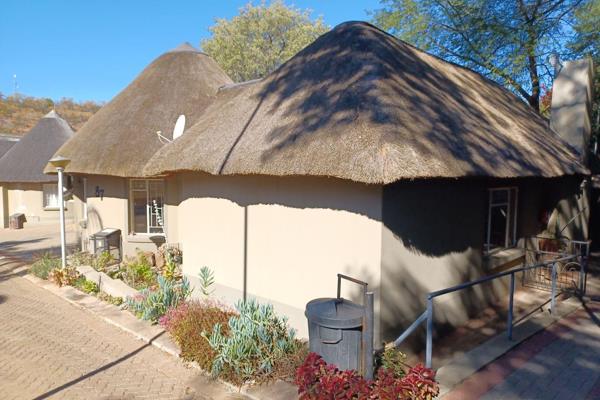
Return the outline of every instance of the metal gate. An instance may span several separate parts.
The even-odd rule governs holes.
[[[586,277],[586,271],[589,253],[590,241],[575,241],[564,238],[557,239],[553,238],[533,237],[526,240],[525,257],[525,265],[531,265],[541,263],[549,263],[543,267],[526,271],[523,275],[522,282],[524,286],[531,287],[543,290],[551,291],[552,287],[552,266],[549,262],[572,255],[577,257],[566,261],[560,261],[556,262],[556,284],[558,289],[562,291],[585,293]]]

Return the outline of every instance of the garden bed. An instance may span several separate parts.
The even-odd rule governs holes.
[[[326,399],[331,383],[350,399],[361,398],[366,392],[380,397],[379,393],[394,393],[394,399],[415,398],[419,399],[434,398],[437,392],[433,371],[419,367],[405,369],[403,364],[397,368],[381,367],[374,381],[361,380],[355,371],[339,371],[333,366],[329,366],[308,353],[307,343],[297,339],[286,318],[276,314],[272,305],[259,303],[254,300],[239,301],[233,308],[212,299],[214,274],[208,267],[200,269],[198,290],[202,300],[190,300],[191,288],[187,279],[181,275],[177,266],[170,260],[160,269],[149,263],[146,255],[141,255],[135,260],[129,260],[123,265],[110,265],[102,258],[93,258],[89,265],[81,265],[85,256],[70,257],[71,265],[61,269],[57,260],[45,257],[37,261],[31,268],[32,273],[62,286],[70,286],[115,304],[123,303],[120,307],[139,319],[147,321],[162,332],[157,323],[168,333],[179,349],[179,356],[186,362],[199,367],[213,378],[232,384],[254,396],[263,391],[254,389],[267,382],[287,388],[285,392],[289,399],[290,384],[295,384],[302,399]],[[424,392],[407,386],[416,379],[420,386],[427,385]],[[126,282],[138,282],[139,291],[126,284]],[[282,398],[276,395],[263,398]]]

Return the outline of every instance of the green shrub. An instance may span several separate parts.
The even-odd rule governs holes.
[[[76,252],[78,253],[74,253],[69,256],[68,261],[69,265],[76,267],[85,265],[89,266],[93,266],[94,264],[94,256],[91,254],[87,252]]]
[[[407,366],[406,362],[407,356],[396,347],[388,347],[381,353],[380,358],[381,367],[391,373],[397,378],[402,378],[406,373],[405,369]]]
[[[161,275],[170,280],[180,280],[182,276],[181,270],[179,265],[174,262],[171,258],[167,258],[166,262],[161,271]]]
[[[47,279],[49,274],[52,270],[61,266],[61,262],[59,258],[54,257],[51,253],[44,253],[32,264],[30,268],[30,272],[38,278]]]
[[[86,293],[95,295],[99,292],[99,288],[97,284],[94,282],[86,279],[85,276],[81,275],[73,282],[73,286]]]
[[[99,292],[97,296],[100,300],[107,302],[114,305],[118,306],[122,305],[124,301],[122,297],[114,296],[111,295],[105,292]]]
[[[104,251],[99,255],[95,258],[93,267],[98,271],[105,272],[108,266],[115,262],[115,261],[110,252],[106,251]]]
[[[90,294],[96,294],[99,292],[99,288],[97,284],[94,282],[89,280],[85,280],[82,285],[82,290],[87,293]]]
[[[169,309],[165,315],[160,318],[160,323],[174,339],[181,349],[181,357],[184,361],[195,362],[202,368],[207,371],[211,370],[215,354],[208,341],[203,335],[212,332],[213,328],[216,324],[222,324],[224,334],[228,333],[228,322],[230,317],[237,315],[233,311],[215,302],[206,300],[202,301],[194,301],[181,303],[175,308]]]
[[[287,319],[276,315],[272,305],[259,305],[255,300],[241,301],[235,305],[239,315],[230,318],[228,323],[229,333],[225,332],[222,325],[218,323],[214,326],[212,334],[208,338],[210,346],[216,354],[212,367],[212,375],[227,378],[223,374],[234,374],[238,381],[233,383],[240,384],[250,379],[261,380],[268,379],[276,371],[275,367],[282,359],[298,353],[301,343],[295,339],[295,331],[288,328]]]
[[[136,258],[126,260],[117,272],[111,274],[111,277],[121,279],[130,286],[138,290],[149,288],[155,286],[157,283],[157,276],[154,272],[151,264],[147,258],[142,252],[139,252]]]
[[[151,321],[154,323],[158,322],[158,319],[166,313],[168,309],[176,306],[187,299],[191,293],[189,282],[184,276],[180,284],[167,279],[162,276],[158,276],[158,287],[155,289],[143,289],[140,294],[132,298],[127,298],[127,307],[139,318]]]

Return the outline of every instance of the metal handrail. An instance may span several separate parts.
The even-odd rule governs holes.
[[[558,263],[577,259],[580,255],[570,255],[564,257],[514,269],[501,272],[440,290],[429,292],[427,295],[427,309],[394,341],[393,345],[397,347],[424,322],[426,322],[426,367],[431,368],[432,360],[433,334],[433,300],[437,297],[464,289],[510,275],[511,279],[510,285],[509,306],[507,320],[507,329],[508,339],[512,341],[513,327],[513,313],[515,282],[515,274],[542,267],[546,267],[552,264],[552,288],[550,313],[554,313],[556,293],[556,284]]]

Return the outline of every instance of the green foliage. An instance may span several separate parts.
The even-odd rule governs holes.
[[[109,251],[103,251],[100,255],[96,256],[87,252],[80,252],[71,254],[68,258],[68,264],[75,267],[85,265],[90,266],[98,271],[105,272],[107,271],[108,266],[115,263],[115,260],[112,256]]]
[[[167,259],[167,260],[161,272],[162,276],[169,280],[179,280],[182,276],[178,265],[170,259]]]
[[[390,372],[397,378],[403,377],[406,373],[405,369],[407,356],[396,347],[389,347],[384,350],[380,357],[381,367]]]
[[[181,268],[182,258],[182,253],[180,249],[176,246],[165,243],[158,250],[156,254],[157,260],[164,259],[164,264],[159,273],[166,278],[172,280],[180,280],[182,276]]]
[[[200,283],[200,289],[203,296],[207,298],[215,291],[211,288],[215,281],[214,278],[214,273],[211,269],[206,266],[201,268],[199,273]]]
[[[239,383],[258,377],[271,375],[274,371],[277,363],[291,354],[297,353],[300,345],[296,339],[294,330],[288,328],[287,319],[276,315],[272,305],[260,305],[254,300],[237,302],[236,308],[240,315],[229,318],[229,334],[225,333],[221,324],[216,324],[208,340],[211,347],[216,354],[212,367],[212,375],[218,376],[231,372],[239,379]]]
[[[88,252],[79,252],[71,254],[68,258],[68,264],[75,267],[87,265],[88,266],[93,266],[94,262],[94,256]]]
[[[575,39],[571,44],[575,52],[581,52],[588,55],[597,60],[600,60],[600,1],[583,1],[580,7],[575,10],[575,21],[574,29],[577,35]]]
[[[82,285],[82,288],[84,292],[91,294],[96,294],[100,291],[98,285],[94,282],[89,280],[85,280]]]
[[[596,140],[600,140],[600,27],[600,1],[596,0],[583,1],[583,5],[576,10],[576,21],[574,28],[576,35],[575,39],[571,43],[571,48],[575,54],[584,54],[591,57],[594,61],[595,65],[595,82],[594,97],[592,113],[592,133],[596,138]]]
[[[60,267],[61,263],[60,259],[56,258],[52,254],[48,253],[44,253],[32,264],[30,268],[30,272],[37,277],[43,279],[47,279],[50,272],[54,269]]]
[[[108,266],[112,264],[115,261],[110,252],[106,251],[104,251],[99,255],[95,258],[93,267],[98,271],[105,272]]]
[[[137,257],[128,259],[124,262],[122,264],[119,270],[111,273],[111,277],[118,279],[122,279],[124,282],[138,290],[148,288],[157,285],[157,276],[154,272],[151,264],[147,257],[142,252],[138,252]]]
[[[99,291],[99,287],[95,282],[88,280],[83,276],[81,275],[73,282],[73,286],[86,293],[96,295]]]
[[[230,317],[236,315],[233,311],[226,308],[219,304],[212,301],[193,301],[179,304],[176,308],[171,308],[164,316],[160,318],[160,323],[169,333],[181,349],[181,357],[184,361],[195,362],[206,371],[210,371],[215,355],[207,340],[201,334],[213,331],[213,326],[220,323],[223,327],[223,331],[226,335],[228,332],[227,324]]]
[[[324,24],[322,18],[311,20],[309,10],[302,10],[286,6],[281,0],[275,0],[267,5],[264,1],[255,6],[250,3],[240,9],[240,13],[230,20],[222,19],[217,19],[216,24],[210,28],[212,37],[203,41],[201,45],[202,49],[212,57],[234,81],[239,82],[263,77],[274,70],[329,29]]]
[[[127,307],[139,318],[151,321],[154,323],[158,322],[158,319],[166,313],[168,309],[174,307],[183,302],[190,296],[191,292],[189,281],[184,277],[180,283],[166,279],[162,276],[158,276],[158,287],[155,289],[143,289],[137,297],[127,299]]]
[[[381,0],[382,8],[373,13],[374,23],[418,47],[429,51],[447,60],[469,67],[502,83],[526,99],[533,108],[539,109],[542,82],[549,87],[552,80],[552,68],[546,58],[554,51],[571,58],[581,55],[568,45],[576,38],[576,33],[570,26],[575,23],[577,13],[591,3],[598,3],[597,0],[551,0],[538,2],[478,0]]]
[[[99,292],[97,296],[100,300],[107,302],[114,305],[119,306],[124,303],[123,302],[123,298],[121,297],[116,297],[104,292]]]

